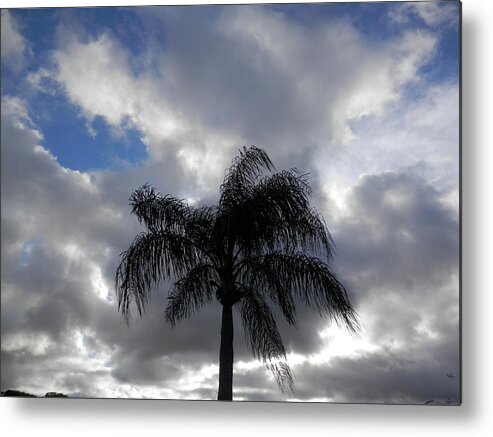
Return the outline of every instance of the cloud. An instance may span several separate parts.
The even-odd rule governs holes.
[[[453,2],[440,1],[436,2],[409,2],[403,3],[395,7],[391,12],[390,17],[399,24],[404,24],[409,22],[411,18],[417,18],[430,27],[446,26],[444,27],[455,26],[458,24],[458,2]]]
[[[11,68],[15,71],[21,70],[25,63],[25,57],[29,52],[29,46],[25,39],[20,32],[18,24],[16,20],[7,9],[2,9],[1,14],[1,56],[2,64]]]
[[[348,21],[336,21],[310,28],[260,6],[238,8],[186,9],[176,8],[150,13],[142,12],[142,26],[156,28],[156,34],[149,44],[155,51],[155,67],[147,71],[136,66],[133,55],[109,33],[86,36],[62,28],[59,46],[52,57],[56,67],[52,75],[90,124],[99,115],[115,130],[137,129],[147,147],[150,160],[159,161],[175,158],[202,195],[210,194],[210,187],[219,185],[229,157],[243,144],[254,144],[266,147],[280,167],[309,167],[314,150],[331,147],[333,141],[346,142],[353,138],[349,123],[371,115],[379,115],[389,103],[398,101],[405,85],[418,79],[418,71],[434,54],[436,39],[433,34],[422,31],[408,31],[398,38],[380,45],[370,42]],[[41,69],[30,78],[35,85],[46,76],[46,69]]]
[[[391,352],[380,352],[371,354],[355,359],[339,358],[329,365],[305,364],[302,369],[296,371],[301,374],[295,395],[297,400],[308,401],[323,399],[330,402],[405,404],[423,404],[431,400],[443,403],[458,402],[459,384],[458,379],[447,377],[447,366],[439,365],[433,361],[428,362],[424,361],[419,362],[410,354],[402,354],[398,356]],[[435,348],[434,354],[438,355],[442,349],[451,346],[438,344]]]
[[[53,79],[51,70],[42,67],[37,70],[29,73],[26,77],[26,80],[31,87],[36,91],[50,94],[55,95],[60,91],[59,87]]]
[[[458,316],[459,272],[459,243],[458,220],[456,212],[441,201],[439,193],[421,178],[412,173],[386,173],[364,176],[349,194],[347,215],[339,219],[334,236],[338,244],[337,264],[342,277],[349,289],[361,318],[364,340],[378,349],[350,358],[335,358],[327,367],[326,371],[334,374],[327,383],[327,395],[334,399],[355,402],[357,398],[374,402],[424,402],[435,397],[458,399],[458,386],[443,375],[449,372],[458,372],[459,358]],[[421,387],[419,373],[429,381]],[[352,395],[349,387],[354,383],[356,392]],[[368,365],[367,373],[361,370]],[[354,365],[354,373],[349,369]]]
[[[111,235],[115,235],[115,226],[110,222],[116,211],[98,202],[99,195],[88,175],[65,169],[58,165],[55,158],[41,146],[42,137],[31,124],[22,101],[5,97],[2,102],[2,217],[2,331],[6,346],[2,348],[2,385],[19,383],[19,376],[12,376],[16,365],[31,389],[38,392],[37,384],[46,385],[44,378],[36,379],[46,368],[41,363],[49,363],[60,370],[64,367],[63,358],[67,358],[66,373],[72,366],[81,367],[87,356],[75,340],[91,330],[91,325],[97,316],[106,317],[114,312],[106,298],[111,285],[100,269],[111,249]],[[98,231],[105,235],[105,245],[98,243]],[[84,366],[89,372],[91,366]],[[53,384],[59,384],[55,377]]]
[[[379,46],[371,43],[348,21],[334,21],[311,28],[295,22],[282,14],[274,14],[264,7],[251,7],[218,9],[212,20],[202,20],[199,12],[186,22],[193,26],[194,32],[190,33],[179,12],[174,13],[164,12],[161,16],[166,35],[170,41],[162,55],[162,69],[182,92],[177,103],[184,113],[194,115],[198,121],[210,125],[218,124],[249,142],[269,145],[274,150],[287,150],[293,155],[301,148],[306,151],[312,146],[325,146],[330,138],[347,138],[347,120],[380,112],[385,104],[398,98],[402,85],[417,78],[417,72],[433,52],[436,42],[433,35],[422,32],[410,32],[395,40]],[[200,68],[193,68],[194,63],[198,63]]]
[[[428,84],[418,88],[416,94],[397,103],[389,104],[380,116],[365,117],[351,125],[353,139],[343,147],[332,150],[320,150],[316,155],[316,166],[322,194],[327,196],[329,201],[322,210],[329,221],[344,213],[349,191],[363,175],[397,171],[411,172],[429,181],[438,192],[442,200],[458,212],[459,205],[459,152],[459,90],[456,82],[444,82],[439,84]]]

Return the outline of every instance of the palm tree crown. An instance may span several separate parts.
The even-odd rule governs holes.
[[[147,184],[133,193],[130,199],[132,210],[146,230],[137,236],[127,251],[122,253],[116,276],[116,286],[119,309],[129,321],[131,302],[135,303],[138,313],[142,316],[152,290],[164,279],[171,278],[174,282],[169,292],[165,318],[173,326],[215,299],[222,305],[222,318],[218,399],[231,400],[233,372],[233,308],[240,313],[245,333],[253,352],[273,374],[281,390],[291,390],[293,386],[292,374],[286,362],[286,353],[271,305],[277,306],[288,323],[295,326],[297,322],[295,302],[301,301],[351,330],[357,330],[357,319],[345,289],[328,266],[333,250],[333,242],[322,217],[309,203],[310,189],[306,176],[295,169],[277,172],[265,151],[254,146],[242,149],[228,170],[220,190],[220,199],[216,206],[194,207],[169,195],[163,196]]]

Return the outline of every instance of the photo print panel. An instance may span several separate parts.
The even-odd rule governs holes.
[[[460,306],[460,2],[436,2],[382,2],[6,9],[1,10],[2,97],[1,113],[1,396],[398,404],[461,405]]]

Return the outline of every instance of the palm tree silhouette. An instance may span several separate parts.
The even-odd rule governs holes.
[[[222,318],[219,369],[218,400],[232,400],[233,382],[233,309],[238,310],[252,351],[273,374],[281,391],[293,390],[293,378],[286,360],[286,352],[270,304],[277,305],[289,325],[297,325],[295,302],[301,300],[324,316],[328,316],[354,332],[358,327],[356,316],[345,289],[328,266],[332,253],[333,241],[322,218],[316,210],[310,207],[308,198],[311,192],[306,176],[295,169],[277,172],[265,151],[254,146],[243,149],[233,161],[220,188],[220,199],[216,206],[191,207],[184,201],[167,195],[163,196],[147,184],[132,193],[130,200],[132,211],[147,230],[137,235],[129,249],[121,254],[121,260],[116,273],[116,286],[119,309],[129,322],[131,302],[135,303],[138,313],[142,316],[152,289],[158,286],[161,280],[170,278],[175,281],[169,292],[165,318],[173,326],[216,298],[222,307]]]

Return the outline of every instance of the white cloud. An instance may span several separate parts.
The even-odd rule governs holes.
[[[68,35],[64,43],[64,50],[55,52],[54,59],[58,67],[57,78],[64,85],[70,100],[82,108],[86,117],[90,120],[99,115],[105,117],[110,125],[119,127],[125,122],[125,118],[137,117],[142,108],[136,104],[134,96],[146,90],[136,88],[136,82],[130,74],[126,55],[119,45],[103,33],[98,39],[91,40],[85,44],[81,43],[72,35]],[[149,93],[142,98],[150,98]]]
[[[33,89],[40,92],[48,93],[52,95],[56,95],[56,93],[60,91],[60,86],[54,81],[52,76],[52,72],[45,68],[42,67],[37,70],[31,72],[26,76],[26,80]]]
[[[391,13],[391,18],[395,20],[398,24],[403,24],[408,23],[411,17],[416,17],[423,21],[428,27],[436,27],[441,25],[448,26],[458,25],[458,6],[457,2],[449,1],[416,1],[414,2],[406,2],[397,6]]]
[[[458,211],[459,158],[459,90],[456,82],[416,87],[417,95],[389,105],[380,116],[367,117],[353,124],[352,129],[353,139],[343,147],[332,150],[321,150],[317,155],[316,166],[320,175],[321,186],[330,199],[330,206],[326,214],[333,215],[344,213],[350,188],[365,174],[376,174],[388,171],[412,171],[431,183],[440,193],[442,200]]]
[[[26,41],[19,31],[19,27],[16,21],[7,9],[2,9],[1,14],[1,59],[3,64],[10,67],[16,71],[20,69],[24,66],[26,54],[30,51]]]

